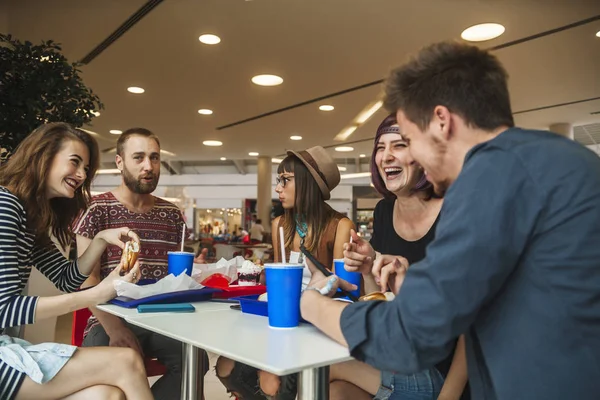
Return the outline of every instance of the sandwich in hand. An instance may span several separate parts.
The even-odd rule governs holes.
[[[139,256],[140,247],[140,243],[132,240],[125,243],[125,246],[123,250],[122,261],[123,264],[122,269],[123,272],[126,273],[134,266]]]

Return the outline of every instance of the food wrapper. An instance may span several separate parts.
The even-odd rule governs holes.
[[[240,268],[245,260],[241,255],[230,260],[222,258],[214,264],[194,264],[193,267],[192,278],[197,282],[202,282],[208,277],[216,273],[219,273],[226,277],[226,278],[230,284],[238,279],[238,268]]]
[[[169,275],[155,283],[141,286],[121,280],[114,281],[114,286],[118,296],[124,296],[133,299],[138,299],[148,297],[155,295],[174,292],[186,290],[200,289],[204,287],[186,274],[181,274],[177,276],[170,274]]]

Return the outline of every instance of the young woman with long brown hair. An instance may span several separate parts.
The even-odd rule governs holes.
[[[349,241],[353,223],[346,217],[332,208],[325,202],[331,198],[331,191],[340,183],[340,174],[337,165],[324,148],[318,146],[302,151],[288,151],[288,156],[279,164],[276,191],[284,209],[284,215],[274,219],[272,223],[272,236],[276,262],[282,261],[278,232],[281,226],[284,232],[286,254],[285,260],[289,260],[292,252],[300,253],[301,244],[324,266],[333,269],[333,260],[343,258],[344,244]],[[228,389],[243,399],[263,399],[292,400],[296,398],[297,384],[297,374],[280,377],[221,357],[217,364],[217,375]],[[305,268],[303,287],[307,285],[311,277],[309,269]]]
[[[141,358],[132,349],[110,348],[78,349],[74,346],[52,343],[36,345],[4,334],[4,328],[32,323],[37,320],[61,315],[109,300],[116,295],[113,283],[117,278],[134,283],[139,275],[139,265],[135,265],[126,275],[120,277],[121,265],[105,280],[89,290],[75,292],[90,273],[109,243],[124,248],[124,240],[140,241],[137,235],[127,228],[105,230],[96,236],[86,252],[76,261],[67,261],[52,242],[50,233],[63,248],[73,240],[71,225],[76,215],[85,209],[90,198],[90,186],[99,162],[98,144],[89,134],[63,123],[49,123],[38,128],[21,143],[10,160],[0,168],[0,399],[136,399],[148,400],[152,398]],[[21,294],[30,276],[31,266],[35,267],[63,291],[72,293],[49,297],[26,296]]]

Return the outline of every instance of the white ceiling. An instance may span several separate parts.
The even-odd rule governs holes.
[[[448,39],[457,39],[466,27],[483,22],[498,22],[506,27],[505,35],[480,45],[489,48],[600,15],[600,1],[435,0],[413,1],[388,0],[170,0],[160,4],[96,58],[82,68],[85,82],[99,95],[106,107],[90,129],[99,133],[101,148],[113,147],[116,138],[108,130],[144,126],[160,135],[163,148],[176,154],[174,161],[218,161],[221,156],[231,159],[251,159],[247,152],[255,151],[271,156],[282,155],[286,149],[339,144],[332,139],[365,107],[379,96],[381,88],[377,85],[218,131],[217,127],[377,80],[425,44]],[[597,21],[495,51],[509,72],[513,110],[517,112],[592,98],[600,96],[600,38],[596,37],[600,25]],[[147,0],[52,0],[7,0],[5,8],[8,31],[19,38],[35,41],[51,39],[62,43],[65,54],[72,61],[81,59],[145,4]],[[516,114],[517,123],[526,127],[546,128],[550,123],[565,122],[579,125],[599,122],[600,100]],[[381,111],[349,138],[349,142],[360,140],[353,153],[336,156],[352,158],[371,151],[371,138],[385,112]],[[283,86],[259,87],[249,82],[252,75],[271,72],[284,78]],[[205,46],[198,41],[198,35],[209,32],[219,35],[223,41],[218,46]],[[217,148],[203,147],[202,140],[218,139],[225,144]],[[129,86],[141,86],[147,90],[144,95],[132,95],[125,90]],[[318,111],[319,104],[333,104],[336,108],[331,112]],[[204,117],[196,112],[201,108],[213,109],[214,115]],[[303,141],[293,142],[288,138],[294,133],[303,136]]]

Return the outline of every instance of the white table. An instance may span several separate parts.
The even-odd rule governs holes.
[[[179,314],[175,313],[140,317],[135,315],[125,319],[130,323],[183,342],[186,366],[184,365],[186,389],[181,393],[186,399],[195,400],[196,386],[201,387],[202,383],[198,375],[198,349],[207,350],[280,376],[300,372],[298,399],[328,400],[329,392],[329,365],[351,360],[348,349],[331,340],[311,325],[302,324],[296,329],[282,330],[270,328],[266,317],[244,314],[234,310],[226,309],[199,312],[192,314]]]

